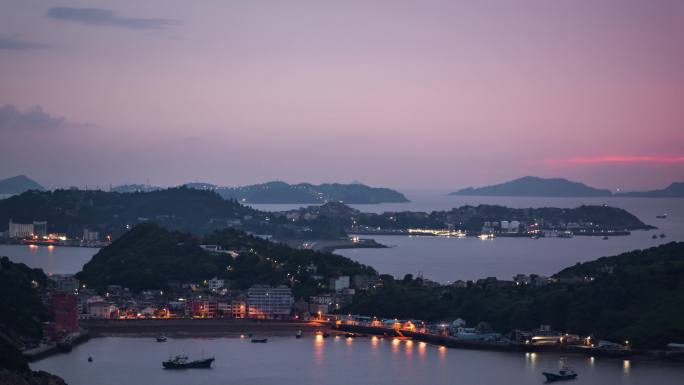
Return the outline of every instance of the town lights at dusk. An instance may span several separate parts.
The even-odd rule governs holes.
[[[410,385],[545,383],[679,385],[684,375],[684,203],[684,0],[315,1],[179,1],[157,0],[43,1],[3,0],[0,7],[0,383],[10,385],[174,384],[211,383],[299,385],[375,384]]]

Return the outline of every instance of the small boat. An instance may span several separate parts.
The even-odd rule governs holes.
[[[658,237],[655,233],[653,236],[652,234],[652,239],[658,239]]]
[[[563,368],[557,373],[544,372],[542,373],[546,378],[547,382],[554,382],[558,381],[571,380],[577,378],[577,373],[572,370],[567,368]]]
[[[161,336],[157,336],[156,339],[157,342],[165,342],[167,341],[167,337],[162,335]]]
[[[88,358],[88,362],[93,362],[93,359],[90,355]]]
[[[610,239],[609,238],[608,236],[605,236],[601,239],[606,240]]]
[[[572,238],[574,237],[574,233],[571,231],[565,231],[558,233],[558,237],[561,238]]]
[[[656,218],[662,219],[666,219],[668,216],[668,214],[663,214],[661,215],[656,215]]]
[[[301,329],[300,331],[299,329],[295,335],[296,338],[298,339],[302,338],[303,333],[302,333]]]
[[[165,369],[178,369],[201,368],[210,368],[212,363],[216,359],[212,358],[206,358],[198,360],[189,361],[187,356],[183,355],[178,355],[168,360],[163,362],[162,364]]]
[[[345,332],[344,337],[348,338],[352,338],[357,336],[356,335],[352,333],[346,333]]]
[[[664,238],[667,236],[663,233],[661,233],[660,236],[660,238]]]
[[[267,343],[267,338],[263,338],[259,339],[257,338],[252,338],[251,341],[253,343]]]

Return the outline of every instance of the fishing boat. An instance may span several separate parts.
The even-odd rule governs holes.
[[[183,355],[178,355],[168,360],[163,362],[162,364],[165,369],[178,369],[201,368],[210,368],[212,363],[216,359],[212,358],[202,358],[204,359],[190,361],[187,356]]]
[[[554,382],[558,381],[571,380],[577,378],[577,373],[570,369],[566,368],[562,368],[556,373],[545,372],[541,373],[546,377],[546,382]]]
[[[252,338],[251,341],[253,343],[267,343],[267,338],[260,338],[262,339],[256,338]]]
[[[167,337],[162,335],[158,336],[156,338],[157,343],[158,342],[165,342],[167,341]]]

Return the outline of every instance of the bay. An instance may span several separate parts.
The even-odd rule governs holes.
[[[178,385],[216,385],[229,384],[284,385],[314,384],[341,385],[371,384],[375,385],[458,384],[478,385],[483,384],[543,384],[542,371],[557,371],[561,356],[549,353],[522,353],[496,352],[450,349],[408,341],[363,338],[347,339],[342,338],[316,339],[306,335],[303,339],[283,337],[269,338],[268,344],[251,344],[248,339],[230,338],[200,339],[170,339],[165,343],[157,343],[151,338],[97,338],[75,348],[71,353],[52,356],[31,364],[32,369],[49,371],[62,377],[71,385],[142,385],[155,384]],[[580,375],[574,384],[680,384],[684,374],[684,366],[674,364],[593,358],[582,356],[566,356],[567,363]],[[162,370],[161,362],[170,356],[183,353],[193,358],[212,356],[216,358],[212,368],[181,371]]]

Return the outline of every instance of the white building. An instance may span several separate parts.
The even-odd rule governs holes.
[[[213,291],[219,290],[225,286],[225,280],[214,277],[208,281],[208,288]]]
[[[10,219],[9,223],[9,227],[8,234],[9,238],[28,238],[33,236],[34,232],[34,227],[33,223],[29,224],[15,223]]]
[[[96,231],[92,231],[88,229],[84,229],[83,231],[83,235],[82,240],[85,241],[97,241],[99,238],[99,233]]]
[[[330,281],[330,289],[333,290],[337,291],[351,287],[350,286],[350,280],[349,276],[341,276],[337,278],[331,278]]]
[[[290,315],[292,306],[294,302],[294,298],[292,296],[291,289],[283,285],[274,288],[268,285],[254,285],[248,289],[247,295],[248,299],[248,312],[250,318],[284,318]]]

